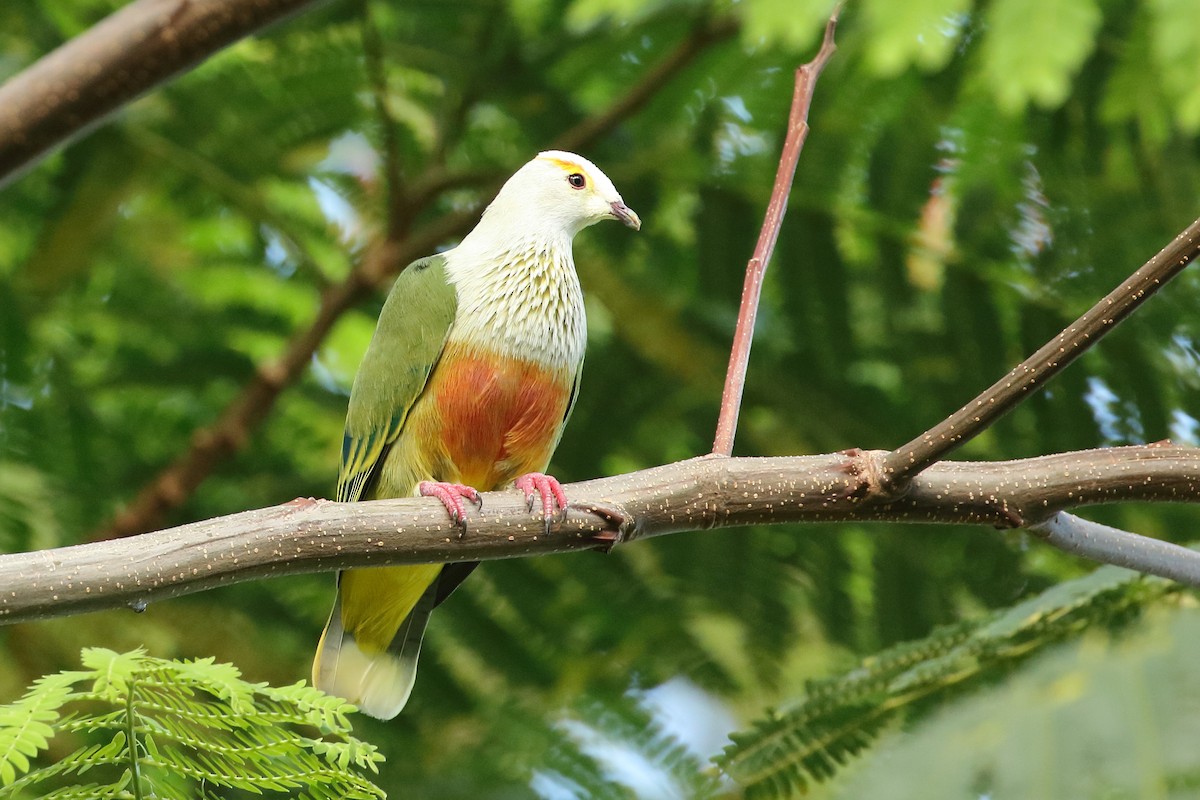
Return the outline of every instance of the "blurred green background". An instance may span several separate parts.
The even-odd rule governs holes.
[[[658,465],[709,450],[743,275],[772,183],[796,66],[813,55],[830,4],[811,0],[640,2],[636,0],[485,0],[402,2],[335,0],[229,49],[137,102],[0,191],[0,550],[17,551],[78,543],[95,535],[311,324],[328,289],[339,285],[388,227],[389,148],[408,187],[432,186],[405,210],[414,236],[450,213],[479,207],[502,178],[567,131],[606,110],[699,29],[697,52],[636,110],[584,148],[645,220],[641,234],[601,225],[577,237],[576,260],[588,299],[589,347],[580,398],[551,468],[563,482]],[[843,13],[838,52],[821,79],[783,233],[768,274],[735,454],[777,455],[898,446],[954,410],[1113,288],[1200,212],[1200,5],[1190,0],[918,0],[857,0]],[[971,528],[853,524],[767,527],[679,535],[598,553],[488,563],[434,616],[413,701],[397,721],[359,726],[389,757],[379,782],[395,797],[682,797],[740,790],[726,782],[701,788],[696,770],[733,732],[877,650],[1007,606],[1095,568],[1016,535]],[[1200,277],[1191,269],[1049,387],[962,450],[961,458],[999,459],[1168,438],[1195,446],[1200,430]],[[80,646],[145,647],[158,657],[217,656],[255,679],[287,684],[304,676],[332,597],[331,575],[252,582],[152,605],[145,613],[108,612],[0,628],[0,701],[12,700],[37,675],[76,665]],[[163,525],[333,492],[347,392],[384,296],[376,290],[344,312],[267,415]],[[6,0],[0,39],[0,79],[7,78],[121,6],[114,0]],[[1198,539],[1195,508],[1160,505],[1097,509],[1087,516],[1174,541]],[[1116,797],[1200,797],[1200,757],[1146,765]],[[1195,628],[1194,598],[1172,595],[1131,633],[1169,650]],[[1085,786],[1000,791],[1018,759],[964,778],[976,797],[1101,796]],[[1111,703],[1139,703],[1125,677],[1085,672]],[[1144,690],[1172,693],[1178,714],[1196,697],[1177,674]],[[993,678],[991,692],[1039,678],[1020,671]],[[1080,774],[1098,751],[1086,750],[1059,771]],[[1120,644],[1084,626],[1093,648]],[[884,734],[897,747],[910,735],[897,728]],[[653,720],[656,740],[638,742]]]

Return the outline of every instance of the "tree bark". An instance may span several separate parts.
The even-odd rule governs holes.
[[[52,148],[85,131],[134,98],[201,61],[231,43],[314,3],[317,0],[136,0],[73,39],[0,86],[0,188]]]
[[[1200,502],[1200,448],[1153,445],[1083,451],[1005,462],[938,462],[914,478],[904,496],[887,500],[876,493],[884,452],[769,458],[703,457],[615,477],[567,485],[574,504],[547,536],[540,514],[532,514],[517,491],[485,493],[481,511],[471,513],[465,533],[452,525],[437,500],[418,498],[352,503],[303,500],[121,539],[0,557],[0,621],[13,622],[126,605],[140,609],[150,602],[226,584],[273,576],[392,564],[498,559],[610,547],[621,542],[681,531],[761,524],[850,520],[979,524],[1000,528],[1043,525],[1064,509],[1122,501]],[[1155,572],[1166,554],[1175,578],[1200,586],[1200,552],[1130,534],[1107,552],[1102,542],[1088,552],[1089,557]]]

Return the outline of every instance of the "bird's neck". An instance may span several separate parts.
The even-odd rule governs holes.
[[[447,272],[458,293],[459,310],[451,337],[470,346],[507,353],[555,369],[575,370],[582,360],[586,339],[586,323],[582,293],[574,267],[570,235],[535,235],[515,236],[495,231],[491,236],[482,224],[457,247],[447,253]]]

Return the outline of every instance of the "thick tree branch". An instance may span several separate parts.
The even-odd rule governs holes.
[[[1200,253],[1200,219],[1197,219],[1125,281],[1049,342],[966,405],[934,427],[891,453],[884,460],[881,487],[885,493],[901,490],[907,480],[956,449],[1024,400],[1097,342],[1197,257]]]
[[[73,39],[0,86],[0,187],[56,145],[88,129],[135,97],[196,64],[227,45],[312,4],[315,0],[136,0]]]
[[[809,132],[807,120],[818,77],[837,49],[834,38],[842,4],[838,3],[827,23],[821,47],[813,59],[796,69],[793,95],[786,134],[772,191],[755,249],[747,266],[741,302],[720,408],[712,455],[731,456],[742,398],[763,278],[778,237],[800,154]]]
[[[519,491],[485,493],[482,512],[473,513],[461,538],[439,503],[426,497],[347,504],[302,500],[129,538],[0,557],[0,620],[11,622],[125,605],[133,606],[230,583],[274,576],[373,565],[507,558],[612,546],[616,542],[687,530],[792,522],[859,520],[982,524],[1005,529],[1028,523],[1053,532],[1060,522],[1041,523],[1063,509],[1122,501],[1200,502],[1200,448],[1158,445],[1093,450],[1005,462],[941,462],[914,478],[908,493],[898,499],[880,502],[864,489],[870,479],[856,470],[862,459],[841,454],[774,458],[699,458],[616,477],[573,484],[566,489],[577,502],[547,536],[540,515],[530,514]],[[1094,539],[1087,556],[1161,574],[1162,542],[1129,535],[1112,546]],[[1171,577],[1200,586],[1200,553],[1180,548],[1170,559]],[[605,529],[605,521],[586,509],[602,509],[626,521],[620,533]],[[1047,541],[1060,545],[1062,536],[1047,535]]]

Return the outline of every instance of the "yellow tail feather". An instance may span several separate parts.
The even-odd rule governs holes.
[[[339,624],[336,645],[331,638],[331,629],[327,628],[319,647],[313,670],[313,684],[326,693],[341,697],[354,704],[364,713],[383,720],[394,718],[406,704],[415,682],[417,659],[388,651],[367,655],[358,646],[353,637],[341,630]]]
[[[340,575],[338,596],[317,650],[313,666],[313,685],[327,693],[341,697],[354,704],[364,713],[382,719],[392,719],[403,709],[413,689],[422,637],[436,598],[437,578],[442,565],[423,565],[415,567],[377,568],[347,572]]]

